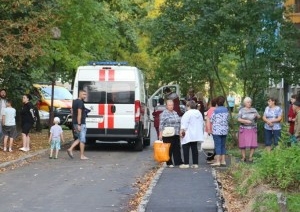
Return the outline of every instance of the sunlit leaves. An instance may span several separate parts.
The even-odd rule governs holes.
[[[233,87],[226,82],[233,82],[228,76],[235,75],[236,70],[238,75],[243,82],[245,95],[249,95],[253,94],[259,89],[261,90],[267,87],[269,78],[278,80],[282,77],[292,80],[297,80],[295,77],[298,64],[299,49],[294,41],[300,40],[297,31],[288,20],[284,18],[284,8],[281,1],[277,0],[255,1],[231,0],[221,0],[217,1],[207,0],[200,1],[194,0],[183,0],[179,1],[171,0],[167,0],[161,8],[159,15],[152,23],[151,28],[153,53],[164,58],[164,63],[168,60],[173,61],[173,52],[176,52],[177,60],[181,63],[168,63],[172,66],[157,76],[175,76],[179,73],[182,74],[180,79],[186,80],[191,75],[195,76],[197,81],[219,79],[219,84],[227,90]],[[184,73],[180,73],[177,68],[179,66],[187,66],[189,71]],[[287,70],[293,70],[293,79],[288,74]],[[226,67],[230,64],[234,64],[229,71]],[[168,79],[166,83],[172,81],[172,77]],[[233,57],[228,57],[228,55],[236,55]]]

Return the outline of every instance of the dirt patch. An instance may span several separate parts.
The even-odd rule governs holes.
[[[235,185],[234,185],[232,177],[226,172],[217,172],[217,179],[221,184],[221,195],[222,193],[224,200],[225,198],[225,209],[226,207],[227,211],[234,212],[239,212],[244,211],[245,207],[249,200],[246,198],[241,198],[235,191]]]
[[[45,129],[40,132],[32,132],[30,135],[31,142],[30,147],[30,152],[24,152],[19,150],[22,146],[22,140],[21,135],[19,135],[13,144],[13,151],[11,152],[4,152],[3,149],[3,144],[1,144],[0,157],[0,163],[16,160],[27,155],[40,150],[50,148],[50,146],[48,140],[48,129]],[[74,139],[73,138],[72,131],[70,130],[64,130],[64,138],[65,142],[67,142]]]
[[[253,212],[252,208],[254,203],[256,199],[259,195],[269,193],[276,194],[280,192],[280,191],[272,188],[267,185],[263,184],[259,184],[261,185],[251,188],[247,192],[247,194],[243,195],[238,194],[237,190],[237,186],[234,182],[233,178],[232,177],[229,173],[225,172],[217,172],[217,179],[221,184],[222,185],[221,192],[225,201],[225,208],[230,212]]]
[[[138,208],[143,199],[151,184],[151,183],[157,172],[162,165],[163,164],[158,164],[158,166],[154,167],[150,170],[143,176],[139,178],[137,178],[135,183],[133,186],[139,190],[136,193],[130,200],[127,207],[128,207],[127,212],[137,212],[138,210]]]

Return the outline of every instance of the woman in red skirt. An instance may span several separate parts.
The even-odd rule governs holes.
[[[251,107],[252,101],[250,97],[246,97],[243,102],[244,103],[244,107],[240,109],[238,116],[238,121],[240,122],[239,135],[239,147],[241,150],[242,157],[242,161],[245,162],[246,160],[246,149],[249,148],[250,150],[249,158],[248,162],[253,162],[253,155],[255,150],[258,146],[257,139],[257,125],[256,120],[261,117],[260,116],[257,111],[256,109]]]

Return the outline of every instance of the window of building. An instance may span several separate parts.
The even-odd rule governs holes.
[[[295,0],[295,11],[296,13],[300,13],[300,0]]]

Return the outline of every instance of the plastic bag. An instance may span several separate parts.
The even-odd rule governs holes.
[[[164,143],[161,141],[155,141],[153,145],[154,149],[154,160],[158,162],[165,162],[169,161],[170,157],[169,156],[170,143]]]
[[[201,149],[204,150],[213,150],[215,147],[213,137],[210,133],[210,135],[206,132],[204,132],[204,140],[201,144]]]

